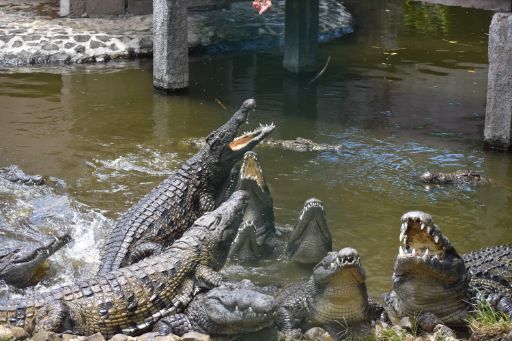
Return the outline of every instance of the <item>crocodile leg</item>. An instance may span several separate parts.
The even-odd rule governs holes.
[[[289,310],[283,307],[277,309],[276,324],[279,330],[283,335],[284,340],[288,341],[289,340],[295,340],[300,339],[302,334],[301,329],[295,328],[294,322],[294,318]]]
[[[507,296],[501,297],[498,302],[496,308],[497,310],[506,314],[510,317],[512,318],[512,298]]]
[[[156,332],[161,335],[165,335],[174,334],[180,336],[192,330],[192,326],[189,319],[187,315],[183,314],[176,314],[160,319],[155,325],[151,331]]]
[[[216,287],[222,284],[223,280],[222,275],[210,268],[206,266],[202,265],[198,265],[196,269],[196,278],[198,279],[202,286],[209,289],[213,287]]]
[[[199,203],[200,207],[203,212],[208,212],[214,210],[216,206],[216,202],[214,194],[216,192],[213,190],[208,190],[206,191],[201,193],[199,197]]]
[[[163,248],[161,244],[154,242],[147,241],[143,242],[134,244],[133,250],[129,257],[129,263],[132,264],[137,262],[141,260],[154,254],[158,254],[162,252]]]
[[[35,331],[42,330],[57,332],[61,331],[63,329],[64,323],[70,317],[68,308],[63,302],[59,301],[54,301],[49,303],[36,313],[35,320]]]
[[[194,281],[190,279],[186,279],[182,284],[182,287],[179,292],[173,301],[174,308],[175,306],[174,312],[180,312],[189,304],[193,297],[195,293],[195,289],[196,289]]]

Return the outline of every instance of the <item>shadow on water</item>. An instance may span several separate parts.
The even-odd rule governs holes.
[[[244,99],[254,97],[257,101],[257,111],[251,115],[249,125],[272,121],[278,126],[272,137],[277,139],[308,138],[317,142],[344,145],[340,151],[318,152],[296,152],[267,148],[257,148],[274,198],[276,220],[280,224],[293,226],[305,199],[314,196],[324,201],[336,248],[350,246],[358,248],[367,271],[370,293],[378,296],[390,287],[392,268],[398,247],[399,217],[408,210],[423,210],[430,213],[461,252],[498,243],[512,242],[512,181],[511,155],[484,152],[481,143],[484,122],[487,79],[487,33],[492,12],[443,7],[399,0],[351,1],[345,3],[355,17],[355,33],[319,46],[319,70],[331,56],[327,70],[315,83],[307,84],[314,75],[296,78],[282,70],[282,50],[269,50],[264,52],[194,57],[190,64],[191,85],[187,96],[167,97],[152,90],[152,70],[149,60],[90,66],[76,66],[36,69],[36,73],[0,73],[0,165],[18,164],[27,172],[59,177],[68,184],[65,196],[72,203],[100,213],[108,220],[116,218],[195,152],[197,148],[182,142],[187,138],[204,136],[227,119]],[[416,177],[426,170],[449,171],[466,168],[482,172],[494,181],[489,187],[426,188],[416,182]],[[264,262],[255,268],[240,268],[237,273],[252,276],[260,281],[286,281],[307,275],[307,271],[275,262]],[[90,224],[92,242],[102,241],[103,224]],[[63,261],[55,271],[60,271],[68,265]],[[68,221],[71,229],[80,224]]]

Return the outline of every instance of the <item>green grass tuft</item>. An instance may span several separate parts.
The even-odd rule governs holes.
[[[472,333],[472,340],[499,340],[512,331],[512,321],[508,315],[493,309],[489,303],[481,297],[474,306],[474,310],[467,322]]]

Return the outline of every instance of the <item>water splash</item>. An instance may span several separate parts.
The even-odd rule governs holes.
[[[111,228],[112,222],[100,213],[74,200],[66,193],[50,185],[36,186],[29,186],[13,183],[0,178],[0,198],[3,204],[0,208],[0,220],[12,226],[17,226],[19,221],[27,221],[35,228],[46,234],[56,235],[63,231],[69,231],[72,237],[71,241],[48,259],[48,263],[44,278],[35,287],[19,290],[7,285],[0,285],[0,297],[6,297],[14,294],[44,292],[56,287],[93,276],[96,272],[99,265],[99,248],[103,239],[105,231]]]

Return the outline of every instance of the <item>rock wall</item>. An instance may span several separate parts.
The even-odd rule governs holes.
[[[77,17],[99,17],[125,15],[138,15],[151,14],[153,10],[152,0],[60,0],[60,16]],[[227,0],[190,0],[186,2],[188,7],[205,6],[210,6],[225,3]]]

